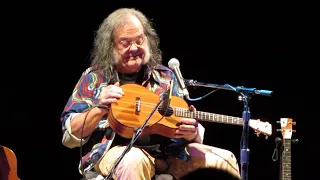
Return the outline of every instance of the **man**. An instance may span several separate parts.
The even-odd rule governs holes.
[[[94,43],[94,48],[92,54],[92,66],[83,73],[75,87],[73,92],[67,103],[61,116],[62,128],[64,134],[62,142],[67,147],[72,148],[86,145],[87,150],[83,150],[83,157],[80,163],[80,174],[86,174],[92,171],[104,176],[111,174],[114,179],[120,179],[149,180],[157,174],[170,174],[177,180],[196,169],[202,167],[207,167],[225,170],[240,179],[238,164],[232,152],[222,149],[209,146],[203,144],[204,128],[195,119],[181,118],[173,139],[155,134],[140,136],[134,144],[118,163],[119,158],[131,140],[120,136],[108,124],[108,108],[115,103],[125,95],[121,85],[129,83],[140,84],[160,97],[170,86],[171,79],[173,82],[172,95],[183,97],[182,92],[172,71],[161,64],[162,60],[158,36],[148,20],[142,13],[134,9],[122,8],[110,14],[103,22],[99,28]],[[191,111],[196,109],[190,106]]]

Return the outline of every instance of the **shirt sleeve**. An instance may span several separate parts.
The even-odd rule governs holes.
[[[71,113],[67,119],[66,118],[65,125],[65,129],[63,133],[62,144],[67,147],[70,148],[79,147],[87,142],[90,137],[91,136],[85,137],[87,138],[80,139],[73,135],[71,129],[71,122],[74,117],[81,113]]]
[[[81,140],[84,145],[86,143],[89,137],[84,138],[82,140],[76,137],[72,134],[71,123],[72,119],[79,114],[85,112],[89,110],[99,102],[99,97],[102,86],[103,87],[107,85],[102,83],[103,82],[102,75],[95,71],[94,72],[86,70],[82,75],[76,85],[71,95],[68,100],[66,105],[61,115],[62,130],[63,136],[62,140],[62,144],[70,148],[76,147],[80,146]]]

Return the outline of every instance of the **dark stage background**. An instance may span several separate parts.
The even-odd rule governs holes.
[[[145,3],[86,3],[69,5],[63,4],[14,4],[7,8],[8,12],[4,13],[2,25],[4,49],[2,60],[5,64],[2,71],[7,71],[11,74],[4,73],[2,77],[5,100],[2,104],[6,107],[2,114],[5,115],[0,126],[0,144],[9,147],[17,154],[18,174],[21,179],[80,179],[78,172],[79,149],[69,149],[61,145],[62,132],[59,118],[65,104],[81,74],[89,65],[89,56],[95,31],[106,16],[118,7],[134,7],[139,9],[151,18],[160,37],[165,66],[171,58],[178,58],[184,78],[215,84],[230,84],[236,86],[252,87],[274,91],[274,97],[266,97],[257,95],[252,98],[251,111],[252,118],[259,118],[272,124],[273,134],[267,140],[262,136],[258,138],[250,128],[249,150],[250,149],[249,179],[279,179],[279,160],[274,162],[272,156],[275,146],[274,138],[283,136],[275,130],[281,127],[275,122],[284,117],[292,118],[298,123],[293,128],[298,131],[291,136],[300,140],[299,144],[292,145],[292,179],[312,179],[312,175],[319,163],[318,148],[319,141],[316,129],[318,122],[317,114],[308,107],[318,107],[317,103],[313,105],[309,104],[316,96],[313,86],[317,84],[315,61],[319,60],[310,54],[315,48],[311,42],[314,38],[315,12],[312,5],[302,4],[214,4],[195,2],[186,4],[145,1]],[[202,122],[206,129],[205,144],[228,149],[235,153],[240,164],[240,140],[242,127],[222,124]],[[237,100],[237,93],[230,91],[220,90],[201,101],[192,102],[199,110],[233,116],[241,117],[243,104]],[[204,95],[213,89],[201,87],[189,87],[190,97],[196,98]]]

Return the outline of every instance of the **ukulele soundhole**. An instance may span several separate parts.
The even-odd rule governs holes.
[[[171,116],[173,113],[173,108],[169,106],[168,108],[159,107],[158,110],[159,113],[163,116]]]

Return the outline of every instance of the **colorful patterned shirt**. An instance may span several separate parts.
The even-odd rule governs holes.
[[[63,135],[62,143],[69,148],[79,147],[85,144],[90,148],[83,150],[83,157],[79,165],[79,170],[81,174],[85,171],[92,169],[95,163],[102,157],[103,153],[109,149],[115,136],[114,132],[110,127],[106,116],[102,119],[90,137],[79,139],[71,134],[71,127],[70,123],[77,114],[87,111],[99,103],[99,97],[102,87],[105,87],[109,84],[113,84],[119,80],[117,71],[113,71],[113,73],[106,75],[96,66],[92,66],[83,72],[72,93],[61,115],[61,119]],[[175,96],[183,97],[182,91],[179,87],[177,80],[175,77],[173,72],[168,68],[162,65],[158,65],[158,66],[151,68],[147,66],[146,70],[143,77],[143,81],[142,85],[159,96],[166,91],[170,84],[170,81],[173,80],[173,88],[172,95]],[[180,158],[184,160],[188,160],[188,153],[182,148],[178,156]],[[184,142],[184,140],[180,139],[171,138],[172,142],[179,143]]]

